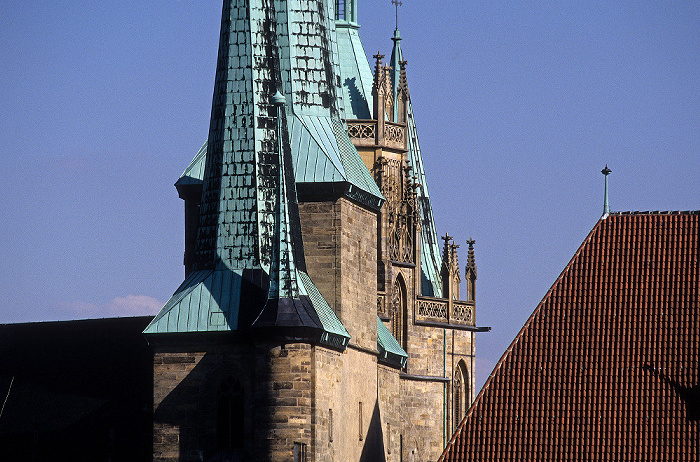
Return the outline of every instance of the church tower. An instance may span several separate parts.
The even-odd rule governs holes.
[[[460,275],[457,251],[459,247],[450,236],[445,236],[444,251],[440,251],[407,78],[407,63],[403,55],[400,32],[397,27],[392,38],[393,45],[389,63],[385,65],[382,53],[375,54],[371,92],[361,93],[364,86],[354,85],[358,78],[344,79],[347,94],[356,94],[347,122],[349,134],[367,168],[373,175],[386,201],[378,216],[377,312],[379,317],[408,354],[408,362],[399,375],[400,403],[397,415],[413,424],[397,433],[405,460],[412,456],[419,460],[432,460],[436,449],[445,442],[461,419],[474,396],[474,333],[490,330],[475,325],[476,300],[475,295],[476,270],[474,240],[468,240],[468,262],[464,272],[468,288],[465,300],[460,300]],[[353,76],[368,75],[369,62],[359,58],[353,62],[341,59],[341,71]],[[358,101],[366,101],[368,110],[364,111]]]
[[[459,291],[443,292],[442,264],[447,256],[456,262],[456,245],[451,241],[449,254],[441,259],[413,116],[398,29],[389,66],[376,54],[373,74],[358,35],[357,0],[224,0],[209,138],[175,185],[185,202],[185,280],[144,332],[154,349],[154,461],[238,460],[243,461],[291,461],[434,460],[440,453],[457,414],[461,416],[473,393],[473,354],[474,300],[458,301]]]

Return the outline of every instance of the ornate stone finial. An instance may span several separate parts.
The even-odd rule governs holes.
[[[372,56],[375,60],[375,64],[374,79],[372,93],[376,95],[379,91],[383,84],[385,71],[384,70],[384,66],[382,61],[384,57],[380,52]]]
[[[453,265],[455,274],[456,272],[457,274],[459,270],[458,265],[458,257],[457,250],[460,246],[457,244],[452,243],[454,244],[451,244],[451,262]]]
[[[375,60],[375,69],[381,69],[382,65],[382,61],[385,56],[378,51],[377,54],[373,55],[373,57]],[[375,79],[376,77],[376,72],[375,74]]]
[[[609,214],[610,210],[609,206],[608,193],[608,175],[613,171],[607,167],[607,163],[605,167],[601,172],[605,176],[604,197],[604,205],[603,218],[606,218]]]
[[[475,280],[477,271],[475,262],[474,245],[476,241],[470,237],[466,242],[468,245],[468,252],[467,263],[466,267],[465,274],[473,273]]]
[[[445,242],[444,241],[443,258],[443,267],[447,270],[449,274],[453,274],[454,272],[455,245],[453,239],[453,237],[446,233],[442,238]]]
[[[441,239],[444,240],[444,246],[442,256],[441,278],[442,282],[442,297],[444,298],[451,299],[453,294],[453,267],[451,263],[452,252],[451,249],[451,243],[453,242],[453,238],[446,233]]]

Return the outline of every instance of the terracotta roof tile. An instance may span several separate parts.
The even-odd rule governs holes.
[[[700,337],[699,212],[638,212],[613,214],[600,219],[502,357],[442,455],[441,461],[472,461],[565,460],[588,461],[628,460],[661,461],[700,460]]]

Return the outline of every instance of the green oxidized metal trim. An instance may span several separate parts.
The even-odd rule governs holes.
[[[408,355],[378,316],[377,318],[377,347],[380,354],[379,360],[397,367],[404,368],[406,365]]]

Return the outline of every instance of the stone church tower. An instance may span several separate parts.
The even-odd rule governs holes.
[[[472,240],[465,272],[467,300],[459,300],[458,246],[446,235],[441,256],[433,219],[397,29],[389,66],[376,54],[373,75],[358,34],[356,1],[300,0],[224,0],[216,77],[208,140],[175,185],[185,202],[185,280],[144,332],[154,347],[154,461],[383,461],[436,460],[473,396],[473,332],[486,329],[475,327],[475,266]]]

